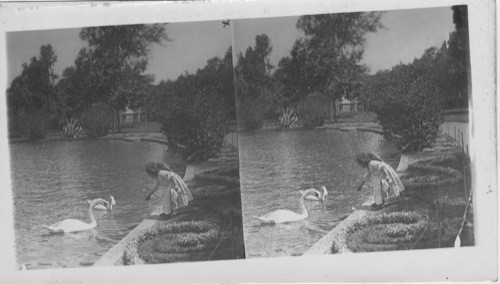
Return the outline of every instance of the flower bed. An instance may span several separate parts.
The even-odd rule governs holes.
[[[153,227],[147,230],[141,235],[132,240],[128,245],[123,254],[123,264],[128,265],[151,263],[164,263],[186,261],[206,260],[211,251],[215,248],[219,237],[219,232],[217,224],[211,221],[188,221],[186,222],[171,223],[164,225]]]
[[[347,232],[347,240],[346,244],[348,249],[354,252],[364,252],[409,249],[415,241],[423,232],[427,226],[428,220],[422,216],[413,212],[395,212],[393,213],[368,216],[353,222]],[[333,246],[332,251],[337,250]]]
[[[232,184],[235,185],[239,185],[239,167],[229,167],[227,168],[217,168],[204,171],[198,174],[196,174],[195,179],[201,181]]]
[[[447,156],[433,157],[418,161],[408,166],[408,171],[409,173],[402,181],[406,189],[413,190],[418,190],[431,188],[445,185],[456,184],[462,180],[463,176],[459,171],[449,166],[451,165],[459,163],[459,159],[455,156],[449,155]]]
[[[218,199],[239,198],[239,178],[239,167],[223,167],[221,168],[217,168],[204,171],[195,176],[196,181],[201,182],[203,185],[192,188],[193,197],[197,200],[204,199]]]
[[[209,199],[219,199],[223,198],[225,199],[234,197],[238,197],[235,195],[239,195],[239,191],[236,188],[223,185],[207,185],[205,186],[200,186],[192,189],[191,191],[193,196],[195,200],[204,199],[204,200]]]

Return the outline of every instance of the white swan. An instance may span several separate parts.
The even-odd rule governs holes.
[[[297,221],[305,219],[308,217],[308,212],[305,206],[304,201],[305,197],[310,194],[314,194],[315,189],[308,189],[303,192],[300,198],[300,203],[302,210],[300,214],[289,210],[279,209],[275,211],[269,213],[260,217],[251,216],[261,221],[262,223],[271,224],[285,223]]]
[[[321,186],[321,191],[319,191],[315,189],[308,189],[314,191],[314,194],[313,194],[308,195],[304,198],[308,200],[319,201],[325,201],[328,194],[328,192],[325,186]],[[304,190],[300,190],[300,193],[302,194],[306,191]]]
[[[99,200],[103,202],[103,204],[98,204],[94,206],[94,209],[99,210],[113,210],[113,208],[116,204],[114,197],[111,194],[108,199],[109,200],[105,200],[101,198],[99,198],[92,200],[87,200],[88,203],[91,204],[91,202]]]
[[[93,214],[93,207],[97,204],[103,204],[104,200],[100,199],[96,199],[98,200],[91,201],[89,208],[90,224],[79,220],[73,219],[66,219],[49,226],[41,226],[47,229],[52,233],[69,233],[90,230],[97,226],[97,222]]]

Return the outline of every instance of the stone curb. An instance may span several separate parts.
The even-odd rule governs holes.
[[[359,209],[361,210],[356,210],[350,214],[347,218],[342,221],[335,227],[318,241],[304,253],[302,254],[303,256],[312,255],[331,254],[331,248],[333,243],[336,243],[338,247],[339,253],[351,253],[341,239],[341,238],[346,232],[349,227],[349,224],[368,215],[373,212],[367,210],[363,210]],[[369,207],[372,201],[368,200],[361,206],[365,207]]]
[[[145,219],[136,227],[115,245],[104,254],[98,261],[93,264],[93,266],[118,266],[123,265],[123,255],[125,250],[127,246],[134,237],[138,236],[148,229],[155,225],[159,221],[157,220],[149,219]]]

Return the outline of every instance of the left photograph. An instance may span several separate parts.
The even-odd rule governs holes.
[[[8,80],[7,100],[9,145],[17,263],[22,270],[70,267],[126,265],[235,259],[245,258],[242,224],[238,150],[230,21],[222,21],[91,27],[71,29],[7,32]]]

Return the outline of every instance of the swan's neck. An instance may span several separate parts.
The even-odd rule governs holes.
[[[306,207],[305,204],[304,199],[305,201],[305,196],[303,196],[305,195],[301,196],[300,200],[300,204],[302,209],[302,211],[300,215],[305,217],[306,219],[308,216],[308,212]]]
[[[92,226],[97,225],[97,222],[94,216],[93,212],[93,208],[95,204],[91,204],[89,207],[89,210],[90,222],[91,220],[90,225]]]

